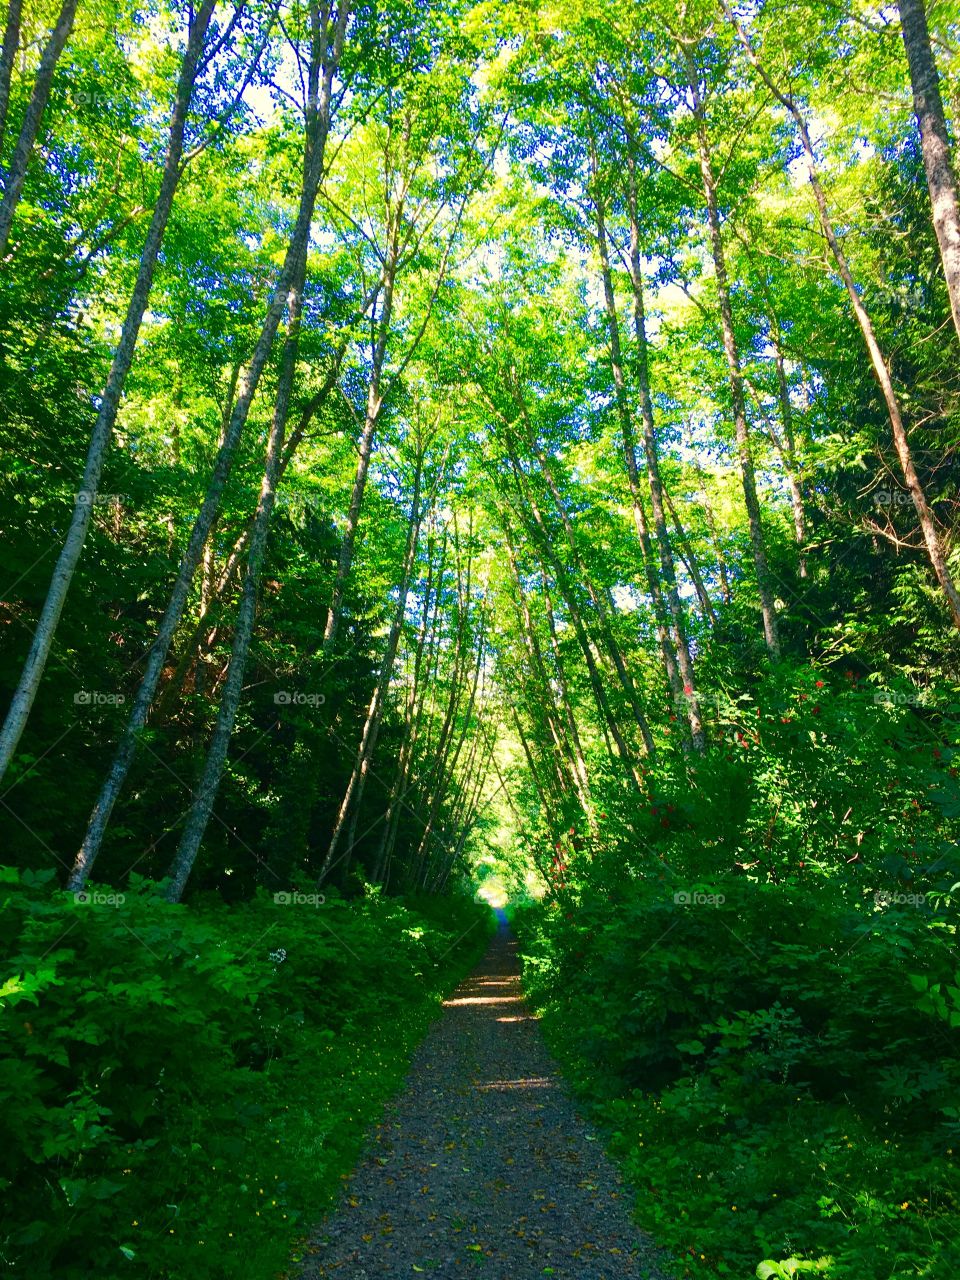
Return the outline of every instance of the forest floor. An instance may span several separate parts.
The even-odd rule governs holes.
[[[445,1002],[444,1011],[416,1053],[403,1093],[391,1104],[368,1144],[367,1155],[349,1182],[343,1202],[310,1240],[302,1278],[408,1278],[418,1273],[452,1276],[476,1274],[495,1280],[532,1280],[543,1275],[582,1280],[664,1280],[656,1264],[656,1248],[631,1225],[629,1197],[600,1143],[579,1116],[543,1040],[539,1024],[523,1003],[515,941],[503,920],[484,959]]]

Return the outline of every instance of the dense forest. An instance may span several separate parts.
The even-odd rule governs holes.
[[[261,1280],[287,1273],[444,995],[486,947],[492,906],[508,906],[529,997],[565,1075],[623,1169],[639,1223],[683,1276],[946,1280],[960,1269],[960,955],[960,223],[953,138],[960,113],[960,6],[953,0],[379,0],[8,0],[0,49],[0,881],[0,1020],[0,1259],[11,1276]]]

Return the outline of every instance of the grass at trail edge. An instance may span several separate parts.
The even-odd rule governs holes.
[[[317,899],[279,903],[267,895],[231,907],[212,897],[174,908],[158,900],[150,883],[134,881],[126,894],[92,888],[86,902],[52,888],[50,873],[1,871],[0,942],[10,959],[0,983],[0,1089],[8,1099],[0,1117],[0,1259],[14,1273],[40,1280],[122,1279],[263,1280],[290,1272],[307,1231],[334,1199],[383,1103],[403,1081],[410,1054],[439,1010],[440,998],[476,963],[494,922],[488,909],[468,900]]]

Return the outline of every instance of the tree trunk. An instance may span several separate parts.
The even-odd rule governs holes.
[[[132,363],[137,339],[150,292],[154,272],[180,174],[186,120],[199,60],[216,0],[203,0],[191,28],[178,82],[160,191],[139,263],[138,273],[93,429],[80,490],[76,496],[71,523],[55,569],[24,666],[0,735],[0,780],[4,775],[28,720],[47,661],[64,604],[86,538],[124,385]],[[12,189],[8,188],[4,196],[4,206]]]
[[[212,645],[225,596],[237,574],[250,541],[256,517],[255,511],[250,522],[234,543],[218,576],[214,575],[212,532],[205,545],[201,575],[201,594],[199,615],[196,626],[183,647],[174,672],[169,678],[157,702],[159,714],[175,699],[191,666],[203,651]],[[336,383],[342,358],[345,348],[341,348],[321,387],[305,408],[299,423],[285,442],[277,476],[278,488],[302,438],[311,417],[324,402]]]
[[[320,886],[329,875],[350,810],[358,812],[366,780],[371,767],[387,695],[392,677],[405,614],[407,597],[416,557],[423,513],[420,509],[420,495],[423,461],[422,449],[417,458],[409,524],[398,599],[377,681],[368,709],[357,754],[348,784],[339,809],[327,850],[317,881]]]
[[[915,111],[919,128],[923,158],[931,204],[933,222],[940,251],[955,329],[960,337],[960,213],[958,209],[957,189],[937,69],[929,35],[924,0],[899,0],[903,39],[908,62]]]
[[[557,682],[568,730],[574,753],[575,771],[578,778],[581,792],[586,798],[585,811],[592,825],[593,806],[588,773],[580,734],[570,696],[565,668],[560,651],[553,608],[545,577],[541,574],[542,595],[547,622]]]
[[[518,615],[535,675],[540,685],[540,697],[551,735],[569,773],[571,782],[582,810],[588,817],[592,811],[586,772],[579,746],[579,740],[570,736],[571,718],[566,707],[563,727],[557,724],[548,709],[553,695],[545,658],[539,640],[529,606],[527,593],[523,589],[516,557],[510,538],[507,538],[508,557],[517,593],[517,605]],[[561,704],[566,696],[562,690]]]
[[[2,155],[11,87],[13,67],[19,45],[19,40],[23,0],[9,0],[3,40],[0,50],[0,153]]]
[[[698,598],[703,615],[711,625],[715,625],[717,620],[715,611],[704,581],[698,562],[685,530],[668,491],[664,485],[663,493],[666,505],[674,525],[679,556],[685,566]]]
[[[531,431],[528,443],[537,459],[564,527],[571,555],[579,566],[580,579],[585,587],[597,615],[597,623],[604,646],[617,674],[640,732],[645,753],[652,756],[656,752],[651,731],[635,685],[627,668],[613,629],[610,610],[602,595],[596,588],[579,554],[572,522],[565,507],[548,458],[537,448],[534,435]],[[547,545],[549,541],[545,523],[531,488],[527,485],[527,498]],[[527,480],[515,456],[511,453],[511,460],[518,481]]]
[[[641,495],[632,415],[628,404],[621,348],[619,326],[608,251],[604,212],[598,199],[595,205],[597,221],[597,239],[605,304],[614,390],[635,526],[640,547],[643,566],[654,615],[655,629],[671,694],[676,698],[681,694],[684,682],[678,666],[676,642],[669,634],[668,614],[653,552],[646,516]]]
[[[169,874],[171,882],[167,895],[170,901],[179,901],[195,862],[221,781],[242,691],[247,658],[253,633],[260,577],[274,502],[290,400],[298,358],[302,295],[305,279],[305,254],[298,268],[289,299],[288,329],[282,357],[273,418],[268,438],[259,500],[252,527],[246,569],[233,639],[228,673],[204,767]]]
[[[700,483],[700,504],[703,510],[705,523],[711,539],[720,577],[721,592],[724,603],[728,605],[732,603],[732,591],[726,559],[723,552],[719,529],[707,491],[705,474],[697,456],[695,444],[691,441],[688,445],[692,452],[691,463]],[[679,519],[675,510],[674,519],[679,527]]]
[[[824,190],[819,178],[814,150],[805,119],[794,99],[781,91],[763,67],[746,33],[723,0],[725,12],[734,25],[748,57],[768,89],[792,117],[798,129],[807,165],[808,176],[817,206],[821,228],[846,289],[851,306],[861,331],[888,413],[894,443],[907,488],[913,501],[931,565],[945,596],[954,626],[960,629],[960,592],[950,573],[933,514],[915,466],[909,441],[890,372],[876,336],[871,319],[860,297],[847,259],[833,226]]]
[[[359,442],[357,467],[323,637],[322,652],[325,657],[331,653],[336,642],[344,594],[352,565],[357,533],[377,424],[382,406],[381,383],[392,314],[399,248],[399,234],[402,209],[401,205],[389,222],[388,247],[383,274],[383,300],[378,319],[377,337],[372,354],[371,369],[365,414]]]
[[[694,665],[686,632],[686,620],[678,589],[672,546],[666,523],[664,507],[664,493],[656,441],[650,383],[648,349],[640,255],[640,240],[634,177],[631,166],[630,195],[630,274],[634,295],[637,380],[639,385],[645,457],[654,524],[660,555],[660,567],[673,626],[673,633],[682,683],[682,693],[693,746],[696,751],[704,750],[705,736],[695,685]]]
[[[780,451],[790,490],[796,540],[798,545],[799,573],[801,578],[807,578],[807,565],[805,551],[808,537],[803,494],[797,465],[795,439],[793,428],[793,411],[790,399],[783,352],[778,326],[774,335],[775,363],[783,433],[783,446]]]
[[[0,258],[6,251],[14,216],[20,197],[30,159],[49,97],[55,69],[73,26],[78,0],[64,0],[55,25],[44,48],[17,142],[3,179],[3,196],[0,202]],[[214,7],[211,0],[205,0],[194,21],[194,28],[200,28],[200,45]],[[8,39],[12,39],[11,26],[12,14],[8,14],[3,53],[6,57]],[[9,74],[7,78],[5,108],[9,97]],[[190,43],[183,63],[185,68],[190,55]]]
[[[399,811],[408,787],[407,781],[410,761],[415,747],[422,701],[420,697],[422,663],[428,635],[431,631],[431,600],[434,572],[434,545],[432,532],[428,537],[427,560],[427,574],[424,590],[424,602],[414,655],[413,670],[404,719],[404,730],[395,773],[384,818],[384,829],[378,853],[373,882],[385,886],[399,819]],[[438,573],[441,583],[443,574],[444,541]],[[439,589],[434,604],[433,616],[436,621]]]
[[[109,773],[94,808],[85,837],[68,881],[71,888],[81,888],[98,854],[109,819],[132,762],[141,730],[145,725],[169,647],[187,601],[189,590],[217,515],[237,445],[250,412],[256,389],[271,351],[291,287],[305,257],[329,128],[333,77],[339,64],[350,3],[344,0],[337,16],[332,44],[326,40],[326,26],[318,33],[319,18],[315,11],[311,71],[323,67],[322,86],[308,109],[304,167],[299,209],[278,282],[251,360],[241,379],[228,430],[218,454],[205,498],[194,524],[181,565]]]
[[[713,167],[695,59],[688,45],[681,47],[685,60],[694,116],[699,161],[706,205],[710,242],[719,303],[724,350],[726,358],[740,469],[766,644],[771,656],[779,658],[780,648],[774,597],[768,566],[747,416],[739,351],[735,333]]]

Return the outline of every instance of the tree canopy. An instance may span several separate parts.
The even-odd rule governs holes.
[[[649,0],[641,5],[538,0],[355,3],[351,0],[9,0],[0,51],[0,685],[0,824],[9,884],[24,896],[9,935],[14,975],[32,974],[54,1017],[42,911],[64,918],[95,893],[137,895],[140,928],[166,930],[167,909],[260,911],[294,893],[346,902],[453,898],[467,890],[515,904],[529,980],[562,1051],[604,1112],[636,1185],[664,1190],[645,1220],[690,1273],[934,1278],[956,1261],[957,926],[960,697],[960,227],[952,139],[960,103],[960,11],[953,0]],[[30,1196],[54,1185],[81,1210],[98,1185],[54,1145],[36,1161]],[[53,952],[65,972],[126,940],[83,924],[84,953]],[[15,1265],[40,1245],[21,1223],[0,1248]],[[393,915],[357,937],[403,948]],[[37,1062],[54,1094],[74,1050]],[[13,1001],[14,1041],[25,1054],[24,1006]],[[791,1105],[819,1135],[808,1157]],[[43,1266],[77,1245],[67,1227]],[[687,1155],[669,1120],[695,1127]],[[855,1170],[841,1128],[868,1154]],[[903,1174],[884,1151],[903,1145]]]

